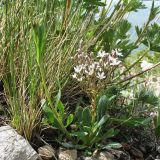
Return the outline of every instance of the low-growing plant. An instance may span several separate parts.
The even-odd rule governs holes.
[[[68,115],[63,112],[65,108],[63,104],[60,100],[59,93],[56,99],[55,102],[56,109],[59,114],[59,118],[63,121],[64,126],[67,128],[67,127],[74,126],[71,130],[68,128],[68,132],[69,132],[71,138],[71,142],[63,142],[63,139],[57,138],[57,141],[62,145],[67,148],[76,148],[81,150],[83,149],[87,149],[88,151],[92,151],[97,148],[98,149],[108,149],[112,148],[121,147],[122,146],[118,143],[110,143],[102,144],[103,140],[114,137],[118,132],[119,131],[113,128],[110,128],[111,122],[111,120],[108,112],[107,109],[108,104],[112,101],[112,96],[109,100],[105,95],[101,96],[98,102],[96,111],[96,115],[95,119],[92,119],[92,111],[90,107],[87,107],[83,108],[79,106],[77,108],[74,115],[70,114]],[[56,120],[54,113],[52,109],[48,107],[47,103],[46,102],[42,104],[45,116],[44,123],[51,125],[54,128],[60,129],[60,127]]]
[[[75,114],[75,118],[76,122],[75,121],[76,128],[74,132],[73,130],[71,134],[77,142],[77,144],[83,144],[79,147],[90,149],[90,150],[94,148],[105,149],[107,149],[107,144],[102,144],[102,141],[115,136],[118,132],[117,130],[114,130],[114,128],[110,127],[111,121],[107,106],[110,102],[111,99],[108,99],[104,94],[99,100],[97,106],[95,119],[92,119],[92,113],[90,108],[88,107],[85,108],[79,107],[78,106]],[[110,143],[108,146],[109,147]]]
[[[154,101],[155,97],[150,93],[138,91],[136,99],[126,100],[122,104],[124,98],[120,92],[130,87],[131,79],[142,76],[142,74],[149,71],[159,65],[159,61],[153,64],[143,61],[143,69],[136,68],[145,56],[150,50],[155,51],[159,51],[159,32],[155,33],[159,28],[157,24],[150,25],[156,17],[159,12],[159,8],[154,6],[154,0],[153,0],[150,14],[146,23],[141,27],[136,27],[137,38],[134,42],[130,42],[132,36],[128,33],[132,25],[124,18],[128,13],[145,8],[142,2],[138,0],[120,0],[116,2],[112,11],[113,0],[104,2],[97,0],[80,0],[76,1],[70,0],[40,0],[34,1],[30,0],[26,1],[22,0],[12,1],[6,0],[0,6],[0,78],[4,83],[4,93],[7,101],[10,120],[10,124],[30,141],[35,130],[41,127],[42,107],[44,111],[44,122],[59,130],[61,137],[65,136],[66,142],[69,140],[73,143],[60,143],[65,146],[79,148],[88,148],[91,150],[94,148],[106,148],[110,146],[100,143],[105,139],[113,137],[117,132],[112,125],[116,123],[121,124],[134,126],[143,124],[147,121],[143,118],[139,120],[139,113],[135,118],[134,114],[139,106],[143,108],[144,104],[153,101],[152,105],[156,105]],[[78,107],[75,115],[72,113],[66,113],[66,105],[61,102],[61,92],[54,98],[61,85],[62,90],[70,79],[71,75],[81,88],[86,93],[92,103],[84,108]],[[128,63],[127,59],[134,49],[138,48],[140,44],[144,44],[146,48],[141,52],[139,57]],[[117,94],[114,93],[110,95],[108,93],[112,87],[118,89]],[[75,124],[76,130],[70,129],[70,124]],[[157,116],[156,127],[159,128],[159,117]],[[114,112],[119,110],[118,114]]]
[[[79,48],[77,53],[73,58],[74,68],[74,72],[72,76],[75,79],[79,82],[82,89],[88,94],[91,99],[92,117],[93,118],[94,118],[96,110],[96,101],[98,93],[102,90],[107,87],[107,86],[112,80],[112,75],[114,75],[116,70],[115,70],[117,66],[120,66],[121,60],[120,61],[119,57],[123,56],[117,49],[112,51],[112,53],[107,53],[104,51],[99,51],[97,55],[95,57],[93,53],[90,53],[90,55],[89,55],[85,53]]]

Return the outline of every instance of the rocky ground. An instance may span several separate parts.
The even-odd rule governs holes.
[[[160,144],[155,137],[152,129],[146,131],[142,128],[138,128],[133,130],[132,129],[128,129],[123,128],[120,135],[112,141],[118,142],[122,144],[122,148],[102,151],[95,150],[91,157],[84,156],[84,151],[70,150],[59,147],[58,143],[53,142],[53,137],[58,135],[55,135],[55,131],[49,128],[42,130],[41,134],[35,137],[32,142],[30,147],[28,142],[22,137],[13,129],[11,127],[7,126],[3,128],[6,124],[6,118],[4,115],[4,108],[5,104],[3,95],[1,93],[0,96],[0,144],[4,144],[0,146],[0,160],[22,160],[22,155],[24,160],[33,160],[37,159],[44,160],[57,160],[55,159],[64,160],[121,160],[160,160]],[[3,90],[2,84],[0,81],[0,92],[4,91]],[[31,152],[34,156],[29,156]],[[3,110],[2,108],[3,105]]]
[[[145,133],[145,137],[141,134],[135,135],[138,133],[134,132],[135,136],[131,137],[126,134],[127,138],[129,139],[125,139],[120,136],[113,140],[115,141],[117,141],[116,140],[122,144],[122,148],[118,149],[108,150],[104,151],[100,151],[96,150],[91,157],[86,157],[84,156],[84,152],[80,152],[76,150],[67,150],[62,148],[58,148],[52,141],[49,137],[52,137],[48,135],[49,131],[53,136],[55,134],[48,130],[47,130],[47,134],[45,135],[44,131],[41,136],[45,140],[46,144],[37,149],[38,152],[44,160],[48,160],[44,158],[46,157],[56,157],[57,159],[66,160],[72,160],[76,159],[81,160],[160,160],[160,148],[159,144],[152,133],[151,132]],[[52,143],[52,146],[47,145]],[[141,128],[142,133],[144,133],[144,132]],[[68,157],[70,157],[70,158],[66,158]]]

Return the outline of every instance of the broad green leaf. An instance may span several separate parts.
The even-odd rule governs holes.
[[[97,110],[97,121],[101,121],[99,120],[105,115],[107,110],[108,100],[106,95],[103,95],[99,100]]]
[[[65,110],[64,112],[64,110],[65,108],[62,102],[61,103],[60,99],[57,105],[57,111],[60,113],[61,117],[62,118],[63,118]]]
[[[43,105],[43,108],[42,108],[44,112],[46,117],[49,124],[53,124],[55,120],[54,115],[54,114],[51,108],[46,105]]]
[[[56,97],[56,101],[55,106],[57,107],[59,102],[61,98],[61,90],[59,90],[57,96]]]
[[[122,147],[123,146],[119,143],[113,142],[109,144],[102,148],[105,149],[118,149]]]
[[[86,109],[85,107],[82,114],[83,118],[83,125],[86,126],[90,126],[91,125],[91,121],[92,119],[90,110],[87,106]]]
[[[67,119],[67,123],[66,127],[67,127],[72,123],[74,118],[73,114],[70,114]]]
[[[100,127],[105,123],[107,123],[105,122],[109,120],[109,115],[104,115],[106,116],[103,116],[101,120],[98,122],[97,126]]]
[[[75,120],[76,118],[78,122],[82,122],[82,118],[83,108],[79,106],[78,106],[75,113]]]
[[[104,115],[106,116],[103,116],[99,122],[94,126],[93,132],[97,132],[97,128],[98,130],[100,126],[101,128],[103,125],[104,124],[108,121],[110,116],[108,115]]]
[[[110,138],[115,136],[115,130],[112,128],[108,130],[107,133],[106,132],[103,136],[103,140],[104,139]]]

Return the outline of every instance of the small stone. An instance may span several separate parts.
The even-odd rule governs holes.
[[[151,155],[150,155],[145,159],[148,160],[155,160],[155,158]]]
[[[76,160],[77,158],[77,150],[60,150],[59,153],[58,158],[59,156],[59,160]]]
[[[97,158],[97,157],[99,154],[99,150],[97,149],[93,152],[92,157]]]
[[[38,152],[40,157],[44,159],[42,160],[51,160],[56,159],[56,155],[55,157],[56,153],[56,151],[49,145],[45,145],[45,146],[38,148]]]
[[[120,160],[128,160],[129,158],[129,157],[124,151],[116,150],[112,150],[112,154],[117,158]]]
[[[143,153],[144,154],[148,153],[147,152],[145,147],[144,146],[140,146],[139,148]]]
[[[158,146],[156,150],[157,150],[158,153],[160,153],[160,146]]]
[[[130,151],[129,151],[134,157],[138,158],[142,158],[143,160],[143,153],[139,150],[134,147],[131,147]]]
[[[99,157],[98,155],[98,160],[114,160],[114,157],[111,153],[107,152],[100,152]]]

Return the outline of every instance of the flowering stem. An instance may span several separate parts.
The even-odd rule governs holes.
[[[160,66],[160,62],[159,62],[152,67],[138,73],[127,78],[117,83],[118,84],[128,81],[136,77],[141,75],[146,72],[149,71],[154,68],[158,66],[159,64]]]
[[[123,72],[112,80],[112,82],[115,81],[123,75],[133,68],[145,55],[146,53],[145,51],[143,55],[142,53],[142,57],[141,55],[133,64],[130,64],[132,65],[128,67],[130,68],[128,68]]]
[[[94,121],[96,114],[96,93],[94,91],[91,102],[92,112],[92,120]]]

